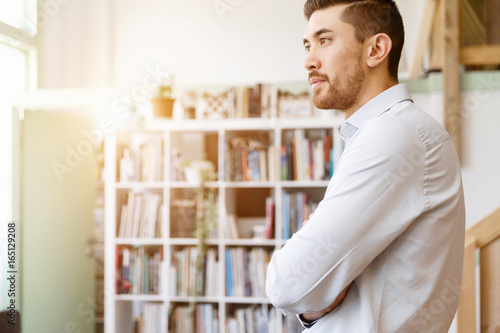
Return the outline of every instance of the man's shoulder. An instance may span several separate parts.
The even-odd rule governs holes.
[[[442,125],[430,115],[418,107],[417,105],[410,101],[406,101],[401,103],[400,103],[381,115],[374,121],[376,126],[377,122],[379,126],[388,121],[392,121],[396,120],[400,125],[415,133],[427,150],[450,139],[449,135]]]

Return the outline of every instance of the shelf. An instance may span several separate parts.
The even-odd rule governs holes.
[[[138,246],[159,245],[163,245],[164,243],[163,239],[159,238],[116,238],[115,243],[117,245],[127,245]]]
[[[275,186],[277,182],[261,181],[243,181],[239,182],[222,182],[222,186],[228,188],[270,188]]]
[[[161,302],[165,300],[163,296],[161,295],[139,295],[125,294],[121,294],[119,295],[115,295],[114,297],[116,301],[136,301],[155,302]]]
[[[268,298],[264,297],[224,297],[224,301],[227,303],[242,304],[271,304],[270,300]]]
[[[169,238],[168,243],[170,245],[185,245],[189,246],[198,244],[198,240],[194,238]],[[218,240],[216,239],[207,239],[206,242],[207,245],[216,245],[218,244]]]
[[[212,120],[208,119],[202,121],[198,120],[175,120],[157,119],[145,121],[145,131],[170,131],[174,132],[189,131],[195,131],[216,132],[219,130],[231,131],[242,130],[273,130],[276,128],[288,129],[303,128],[310,128],[317,129],[339,127],[345,122],[341,116],[333,116],[331,117],[315,117],[293,118],[281,118],[277,117],[267,118],[237,118]]]
[[[167,187],[174,188],[198,188],[199,186],[199,184],[195,184],[187,182],[180,182],[174,181],[176,182],[171,182],[167,184]],[[204,186],[210,188],[215,188],[219,186],[219,182],[205,182]]]
[[[344,121],[341,116],[314,118],[261,118],[198,120],[155,119],[147,122],[139,132],[156,132],[161,141],[161,154],[154,159],[155,163],[161,162],[161,168],[153,179],[164,179],[163,181],[145,182],[134,181],[128,182],[117,181],[117,159],[125,147],[138,149],[144,141],[141,134],[114,134],[107,137],[105,146],[106,170],[105,197],[106,201],[105,214],[105,275],[113,278],[105,279],[105,289],[114,291],[116,287],[116,248],[146,247],[145,252],[163,252],[162,263],[160,274],[162,290],[160,295],[113,295],[105,310],[106,333],[122,332],[132,333],[131,326],[133,316],[139,315],[145,302],[161,303],[163,308],[182,307],[189,303],[208,304],[218,309],[220,317],[219,331],[223,332],[229,314],[239,309],[261,304],[270,309],[272,305],[269,299],[263,294],[259,297],[226,296],[224,288],[227,270],[225,250],[242,252],[254,250],[265,253],[265,258],[275,250],[280,248],[288,241],[282,239],[284,224],[284,197],[300,192],[315,202],[320,201],[330,181],[320,180],[282,181],[280,146],[288,144],[302,132],[312,142],[323,139],[327,130],[334,148],[333,161],[338,162],[341,150],[339,129]],[[218,179],[203,185],[215,190],[217,197],[216,213],[220,218],[216,238],[207,239],[206,243],[218,263],[211,277],[217,278],[216,285],[220,292],[217,296],[177,296],[175,292],[170,295],[172,272],[171,267],[175,253],[197,246],[199,241],[190,234],[195,225],[193,214],[180,217],[174,205],[169,204],[177,200],[195,200],[199,184],[185,181],[174,181],[171,174],[183,166],[175,164],[173,169],[170,161],[175,151],[186,153],[182,158],[193,160],[207,159],[214,163]],[[162,238],[117,238],[117,228],[121,222],[120,205],[125,204],[129,189],[139,193],[150,193],[160,194],[162,202],[166,204],[163,210],[156,213],[156,221],[161,221]],[[273,177],[266,181],[231,181],[248,178],[239,177],[240,170],[233,165],[228,165],[227,160],[232,146],[228,145],[234,138],[253,139],[275,147],[274,154],[266,154],[266,162],[272,157],[273,163],[267,163],[267,168],[273,167],[275,172],[266,174]],[[266,197],[271,197],[274,203],[273,224],[275,239],[225,238],[227,230],[223,230],[222,221],[224,216],[230,215],[235,217],[235,223],[229,226],[237,228],[240,236],[251,237],[253,226],[265,224],[270,203]],[[169,321],[167,311],[163,311],[160,318],[165,322]],[[143,200],[140,212],[148,212]],[[181,238],[171,238],[172,235],[188,235]],[[182,225],[176,225],[179,218],[183,218]],[[185,226],[182,233],[179,228]]]
[[[277,182],[273,181],[238,181],[240,182],[232,181],[214,182],[210,182],[205,184],[206,187],[214,187],[237,188],[272,188],[279,185],[285,188],[314,187],[327,187],[330,181],[331,180],[322,180],[318,181],[314,180],[306,181],[297,181],[293,180],[291,181],[281,181]],[[167,187],[174,188],[196,188],[199,186],[185,182],[172,182],[168,184],[167,183]],[[129,187],[120,187],[123,188],[131,188]]]
[[[218,303],[221,299],[217,297],[210,297],[200,296],[196,297],[192,296],[185,297],[179,296],[172,296],[168,298],[171,302],[184,303],[196,302],[197,303]]]
[[[287,188],[294,188],[313,187],[317,187],[321,188],[323,187],[327,187],[330,181],[331,180],[322,180],[320,181],[281,181],[280,183],[282,187]]]
[[[116,182],[116,189],[161,189],[165,186],[165,182]]]
[[[280,241],[278,241],[274,239],[253,239],[249,238],[251,239],[224,239],[223,243],[227,246],[274,246]]]

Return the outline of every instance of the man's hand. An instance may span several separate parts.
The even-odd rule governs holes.
[[[326,308],[322,310],[318,311],[313,311],[308,313],[304,313],[300,316],[304,319],[308,321],[313,321],[321,317],[327,313],[332,311],[339,305],[340,305],[346,296],[349,289],[352,285],[352,281],[337,297],[333,303]],[[310,220],[314,213],[311,213],[308,218],[303,222],[303,226]]]

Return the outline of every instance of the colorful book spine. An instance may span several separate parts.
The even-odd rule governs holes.
[[[233,289],[233,281],[231,263],[231,257],[230,250],[226,248],[226,286],[227,290],[226,291],[228,296],[234,296]]]

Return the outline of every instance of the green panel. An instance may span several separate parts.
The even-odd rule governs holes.
[[[68,332],[93,333],[94,268],[93,259],[86,256],[85,251],[88,246],[85,241],[93,235],[93,145],[81,131],[92,129],[92,122],[90,118],[72,115],[43,112],[26,112],[22,133],[24,147],[21,164],[23,169],[22,184],[22,215],[21,219],[22,233],[22,265],[21,276],[22,286],[21,318],[23,332],[52,333]],[[78,147],[85,157],[77,153],[81,159],[78,164],[78,157],[68,162],[73,163],[59,179],[53,169],[56,162],[68,167],[66,159],[69,150],[78,151]]]
[[[476,71],[474,72],[469,72],[461,73],[460,78],[461,82],[460,83],[462,91],[470,91],[479,90],[483,91],[488,90],[500,90],[500,71]],[[420,93],[442,91],[443,81],[442,73],[431,73],[425,78],[419,78],[415,79],[401,80],[401,83],[406,83],[408,86],[411,92]]]

